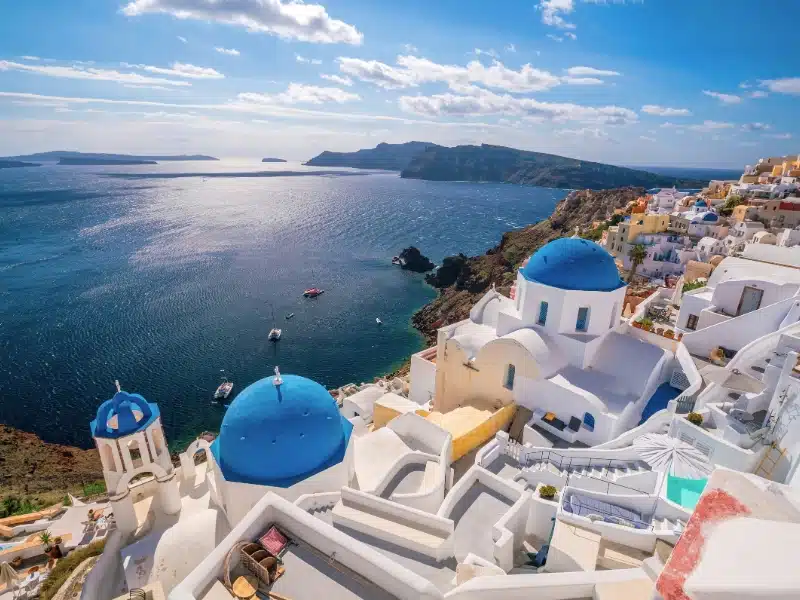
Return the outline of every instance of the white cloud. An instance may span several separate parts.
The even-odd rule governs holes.
[[[317,4],[308,4],[295,0],[237,0],[231,1],[209,0],[132,0],[121,9],[126,16],[137,16],[149,13],[165,13],[180,19],[193,19],[205,21],[213,21],[245,28],[252,32],[261,32],[273,34],[283,38],[320,43],[345,43],[359,45],[363,40],[363,35],[352,25],[330,17],[324,6]]]
[[[607,82],[597,78],[583,77],[567,77],[562,78],[563,82],[570,85],[601,85]]]
[[[652,142],[656,142],[657,141],[656,138],[648,136],[641,135],[640,137],[639,135],[639,139],[646,141]]]
[[[734,127],[734,123],[725,122],[721,122],[710,120],[705,120],[702,124],[698,124],[690,125],[687,128],[694,131],[701,132],[708,132],[720,130],[725,129],[729,129]]]
[[[775,134],[765,134],[764,137],[781,140],[785,140],[792,139],[792,136],[793,137],[791,133],[777,133]]]
[[[547,34],[546,38],[547,37],[557,42],[563,42],[564,38],[563,37],[552,34]]]
[[[178,40],[185,44],[188,43],[188,39],[182,36],[176,36]]]
[[[752,123],[748,123],[741,126],[742,130],[749,132],[766,131],[771,129],[771,125],[763,123],[757,122]]]
[[[221,54],[232,56],[240,56],[240,51],[237,50],[232,48],[230,49],[222,47],[214,47],[215,51]]]
[[[113,82],[123,84],[178,86],[190,86],[189,82],[150,77],[137,73],[126,73],[113,70],[74,65],[68,66],[44,65],[32,65],[0,60],[0,71],[11,70],[33,73],[50,77],[71,79]]]
[[[569,76],[576,77],[600,77],[619,76],[622,74],[616,71],[597,69],[592,67],[580,66],[575,66],[567,69],[566,71]]]
[[[562,29],[575,29],[575,24],[566,21],[562,15],[571,14],[574,10],[574,0],[540,0],[537,7],[542,13],[542,21],[544,24]]]
[[[760,81],[761,87],[766,87],[770,92],[796,95],[800,95],[800,77],[794,77],[792,78],[785,78],[769,80],[764,80]]]
[[[475,48],[473,52],[476,56],[485,55],[489,56],[495,59],[499,58],[497,53],[494,49],[484,50],[483,50],[479,48]]]
[[[762,90],[757,90],[750,92],[747,94],[749,98],[756,99],[765,98],[769,96],[770,95],[766,92]]]
[[[29,61],[37,61],[41,60],[41,58],[37,56],[28,55],[24,55],[19,57],[21,58],[21,59]]]
[[[170,89],[166,87],[157,85],[151,85],[129,84],[123,84],[123,87],[131,89],[145,89],[165,91],[170,91]]]
[[[237,99],[245,103],[258,104],[285,104],[290,105],[298,103],[314,104],[335,103],[343,103],[360,99],[359,95],[334,87],[321,87],[295,83],[290,83],[286,91],[278,94],[270,94],[244,93],[238,94]]]
[[[573,129],[566,129],[556,130],[555,134],[559,136],[575,136],[592,138],[597,139],[609,139],[609,135],[604,129],[596,128],[583,127],[585,128]]]
[[[296,62],[304,64],[308,64],[321,65],[322,61],[318,59],[310,59],[302,56],[296,53],[295,55]]]
[[[224,75],[212,68],[202,67],[184,63],[175,62],[168,68],[159,67],[148,65],[126,65],[152,73],[192,79],[223,79]]]
[[[505,46],[504,50],[507,52],[511,53],[515,53],[518,51],[513,43],[510,43]]]
[[[670,117],[681,116],[691,116],[692,114],[690,110],[685,108],[677,108],[665,107],[657,105],[644,105],[641,110],[645,113],[658,116]]]
[[[406,53],[413,54],[415,54],[419,52],[418,48],[412,44],[408,43],[402,45],[402,47]]]
[[[520,98],[506,94],[500,95],[475,87],[470,95],[463,95],[447,93],[429,96],[404,96],[399,99],[399,105],[404,111],[432,117],[446,115],[472,116],[491,115],[516,116],[537,119],[546,119],[558,122],[572,121],[597,124],[623,124],[637,121],[636,113],[628,109],[615,106],[594,107],[565,103],[551,103],[541,102],[531,98]]]
[[[703,94],[716,99],[725,104],[739,104],[742,100],[740,96],[736,95],[721,93],[707,90],[703,90]]]
[[[397,89],[415,87],[422,83],[440,82],[448,84],[453,90],[462,91],[472,83],[511,92],[522,93],[548,90],[561,84],[560,78],[548,72],[533,68],[530,64],[523,65],[519,70],[509,69],[496,59],[489,67],[477,61],[471,61],[465,66],[439,64],[427,59],[410,56],[398,56],[397,61],[398,67],[376,61],[339,57],[340,71],[355,78],[372,83],[386,89]]]
[[[349,77],[336,75],[337,74],[321,74],[320,76],[321,78],[341,85],[348,86],[348,87],[353,85],[353,81]]]
[[[573,41],[577,39],[577,35],[575,33],[568,31],[566,32],[564,32],[564,37],[573,40]]]

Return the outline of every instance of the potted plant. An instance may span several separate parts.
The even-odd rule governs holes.
[[[668,329],[664,332],[663,336],[669,339],[674,339],[674,335],[675,333],[672,329]]]
[[[653,327],[653,322],[652,320],[648,318],[644,318],[641,322],[642,324],[642,328],[647,331],[652,331]]]
[[[703,424],[703,417],[701,414],[694,412],[690,412],[686,418],[689,422],[699,427]]]
[[[545,500],[550,500],[552,501],[555,497],[557,490],[554,486],[548,485],[544,485],[539,488],[539,497]]]
[[[633,327],[641,329],[642,327],[642,322],[638,320],[632,323]]]
[[[23,560],[21,556],[17,556],[11,560],[10,563],[11,567],[15,569],[19,569],[22,566]]]
[[[54,545],[54,539],[51,534],[47,531],[43,531],[39,536],[39,540],[44,546],[44,553],[48,555],[51,558],[61,558],[61,553],[58,545]]]

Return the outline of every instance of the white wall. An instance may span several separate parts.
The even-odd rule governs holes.
[[[736,279],[720,282],[714,290],[712,304],[729,315],[736,316],[745,286],[752,287],[763,291],[760,308],[779,302],[794,295],[799,287],[795,284],[786,284],[758,279]]]
[[[410,376],[410,388],[409,399],[419,404],[425,404],[433,399],[435,393],[436,381],[436,364],[425,358],[432,352],[435,359],[437,348],[433,347],[411,356]]]
[[[689,422],[684,415],[675,415],[670,428],[670,435],[698,448],[706,454],[711,462],[718,466],[722,466],[739,471],[750,473],[754,471],[763,455],[763,449],[755,452],[741,448],[705,431]]]

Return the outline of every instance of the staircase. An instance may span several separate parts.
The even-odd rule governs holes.
[[[683,531],[686,525],[686,521],[680,519],[658,518],[654,518],[652,521],[653,530],[656,532],[662,531],[666,531],[680,535]]]
[[[649,471],[650,469],[644,462],[638,461],[633,461],[612,467],[588,466],[568,466],[564,468],[560,468],[549,461],[538,461],[527,467],[528,470],[535,473],[543,470],[547,470],[562,477],[592,477],[598,479],[603,479],[609,481],[616,481],[622,477]]]

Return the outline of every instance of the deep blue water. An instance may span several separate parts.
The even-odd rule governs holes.
[[[422,346],[421,336],[408,323],[413,312],[436,295],[419,276],[390,265],[390,258],[406,245],[415,245],[436,262],[451,253],[478,254],[496,243],[504,231],[546,218],[565,191],[497,184],[446,183],[405,180],[388,173],[259,177],[150,178],[141,173],[225,173],[305,169],[299,165],[265,165],[243,162],[183,163],[130,167],[44,167],[0,171],[0,422],[41,434],[46,440],[89,446],[88,425],[99,403],[113,395],[113,380],[159,404],[170,443],[184,442],[203,429],[217,429],[223,411],[209,402],[222,368],[235,383],[234,393],[279,366],[283,372],[308,376],[329,387],[371,379],[396,367]],[[284,337],[277,345],[267,341],[273,310]],[[316,300],[302,299],[302,290],[316,284],[327,291]],[[137,174],[137,178],[108,176],[120,172]]]

